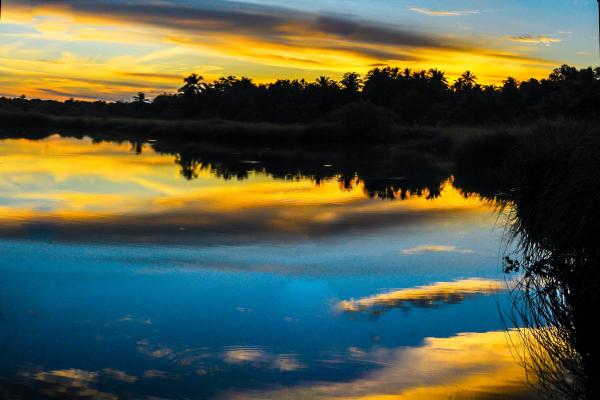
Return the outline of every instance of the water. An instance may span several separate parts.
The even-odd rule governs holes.
[[[236,160],[245,170],[226,180],[216,164],[197,165],[192,174],[182,170],[182,157],[158,153],[147,143],[137,155],[130,145],[52,136],[41,140],[9,139],[0,142],[0,392],[10,398],[166,398],[173,399],[236,398],[344,399],[351,398],[525,398],[533,394],[523,370],[514,355],[514,332],[506,332],[498,311],[508,306],[506,283],[500,267],[504,224],[495,209],[477,198],[463,196],[447,175],[441,183],[439,195],[427,189],[393,200],[379,199],[359,178],[341,183],[334,164],[320,164],[318,168],[332,169],[329,176],[275,174],[259,160]],[[400,179],[371,173],[370,179]]]

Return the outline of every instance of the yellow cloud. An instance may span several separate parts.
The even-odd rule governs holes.
[[[414,7],[409,9],[409,10],[422,14],[430,16],[459,16],[479,14],[480,12],[477,10],[468,10],[452,11],[448,11],[434,10],[426,8],[420,8]]]
[[[416,400],[424,399],[433,400],[486,398],[490,397],[515,398],[524,398],[535,397],[535,391],[531,385],[536,384],[512,355],[513,351],[520,354],[525,351],[520,334],[514,331],[504,332],[466,333],[448,338],[428,338],[421,347],[393,349],[377,349],[369,352],[351,348],[349,356],[384,366],[364,376],[347,382],[333,383],[323,382],[307,383],[293,387],[259,391],[243,391],[226,393],[226,397],[232,399],[258,399],[273,398],[289,400],[297,399],[334,400]]]
[[[483,83],[498,83],[509,74],[518,78],[546,75],[556,63],[534,57],[521,50],[517,52],[505,48],[500,38],[487,38],[487,48],[474,43],[463,37],[444,36],[349,18],[331,17],[265,6],[237,5],[222,10],[205,4],[200,8],[159,3],[138,7],[133,3],[110,7],[97,2],[85,1],[44,4],[33,0],[18,3],[11,1],[3,16],[6,22],[32,29],[11,33],[12,40],[20,43],[19,50],[0,57],[0,69],[5,75],[2,91],[8,94],[60,98],[72,96],[83,98],[122,98],[140,90],[153,94],[177,89],[180,78],[191,72],[207,72],[205,78],[212,79],[221,74],[247,75],[250,71],[261,70],[258,82],[280,78],[305,76],[308,80],[324,73],[336,77],[347,71],[367,72],[373,65],[388,64],[406,66],[417,69],[435,67],[445,70],[452,79],[467,69],[475,70]],[[416,8],[412,10],[431,15],[464,15],[477,13],[473,10],[453,11],[438,11]],[[89,49],[99,48],[95,57],[83,56],[77,43],[90,42]],[[32,49],[42,54],[38,56],[27,53]],[[64,52],[50,51],[61,46]]]
[[[475,279],[468,279],[452,282],[441,282],[428,286],[424,286],[393,291],[358,299],[345,300],[338,303],[337,308],[345,312],[361,312],[369,310],[373,308],[390,308],[399,307],[406,304],[425,305],[432,305],[435,303],[450,303],[462,300],[467,296],[482,294],[490,294],[502,290],[501,282],[495,280]]]

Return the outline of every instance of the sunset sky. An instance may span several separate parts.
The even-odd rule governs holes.
[[[195,71],[210,80],[223,75],[249,76],[259,83],[281,78],[314,78],[322,74],[337,78],[347,70],[363,73],[378,65],[394,65],[416,69],[436,67],[446,71],[451,79],[466,69],[472,69],[483,83],[497,83],[509,75],[522,79],[532,76],[543,77],[554,67],[564,63],[580,66],[598,65],[597,0],[325,0],[239,0],[4,0],[0,27],[0,95],[49,98],[128,99],[139,90],[151,95],[177,90],[184,75]]]

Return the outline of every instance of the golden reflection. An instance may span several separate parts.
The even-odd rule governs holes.
[[[437,303],[454,303],[462,301],[466,297],[481,294],[491,294],[502,290],[501,282],[496,280],[478,279],[467,279],[453,282],[440,282],[427,286],[423,286],[388,292],[358,299],[345,300],[338,303],[337,308],[345,312],[362,312],[378,308],[394,308],[409,305],[423,306],[427,307],[435,305]]]
[[[111,393],[100,391],[94,388],[101,374],[100,372],[82,370],[78,369],[62,369],[64,370],[45,371],[33,373],[26,373],[22,374],[22,378],[30,385],[29,390],[36,391],[45,397],[58,398],[68,398],[87,399],[110,400],[117,400],[119,397]],[[132,383],[131,378],[136,379],[121,371],[108,369],[105,372],[106,377],[121,380],[124,376],[130,378],[129,383]]]
[[[517,399],[536,398],[530,377],[512,355],[512,351],[523,352],[523,347],[519,333],[514,331],[504,332],[464,333],[448,338],[427,338],[422,346],[413,348],[362,350],[353,348],[349,350],[349,356],[382,365],[379,369],[364,376],[348,382],[334,383],[316,382],[283,389],[229,393],[226,397],[234,399],[263,399],[268,398],[287,399],[410,400],[510,398]]]
[[[132,154],[130,144],[101,143],[92,145],[90,139],[78,140],[52,136],[43,140],[5,140],[0,143],[2,166],[0,170],[0,230],[14,230],[31,223],[49,223],[56,227],[68,224],[72,230],[78,225],[126,226],[130,229],[143,229],[147,235],[154,228],[184,229],[205,228],[301,233],[315,232],[337,226],[376,226],[428,218],[468,218],[474,226],[487,223],[492,214],[483,202],[474,197],[465,198],[449,181],[443,185],[440,198],[430,200],[422,196],[410,196],[404,201],[381,201],[368,198],[363,182],[358,182],[348,189],[341,187],[337,179],[326,180],[317,185],[312,179],[277,180],[263,173],[253,172],[244,180],[225,180],[217,178],[209,168],[198,171],[198,178],[192,181],[182,179],[172,156],[156,154],[148,145],[140,155]]]
[[[224,352],[223,359],[225,363],[233,365],[252,365],[256,367],[258,366],[278,370],[283,373],[297,371],[306,368],[303,364],[299,362],[296,355],[292,354],[272,354],[267,352],[260,348],[248,347],[233,347]]]
[[[142,354],[151,358],[164,360],[181,367],[200,371],[204,368],[215,368],[217,363],[223,362],[228,365],[237,366],[251,366],[254,368],[260,368],[278,371],[284,373],[302,370],[308,368],[299,361],[297,354],[285,353],[282,354],[270,352],[261,347],[241,346],[236,346],[228,347],[221,353],[216,354],[212,352],[207,348],[191,348],[175,349],[162,345],[155,345],[145,338],[137,342],[137,350]],[[209,371],[204,370],[206,374]]]
[[[447,253],[470,254],[475,252],[469,249],[460,249],[455,246],[443,245],[423,245],[418,247],[409,248],[401,250],[401,253],[407,255],[415,255],[431,253]]]

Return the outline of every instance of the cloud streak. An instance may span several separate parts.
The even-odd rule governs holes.
[[[345,15],[300,11],[281,7],[234,2],[199,0],[192,2],[164,2],[97,0],[19,0],[10,0],[6,6],[3,18],[13,26],[24,27],[9,34],[16,43],[33,43],[33,47],[14,48],[3,56],[0,48],[0,70],[6,78],[4,91],[25,88],[44,97],[67,97],[78,91],[87,98],[97,93],[104,98],[144,90],[150,93],[160,93],[179,84],[177,77],[201,69],[208,63],[218,67],[205,77],[213,78],[218,72],[250,75],[249,71],[257,71],[270,80],[276,77],[303,76],[309,78],[325,74],[336,76],[351,70],[365,73],[372,65],[392,64],[426,68],[434,66],[445,69],[449,76],[458,75],[467,65],[474,70],[497,68],[496,76],[509,69],[513,75],[519,76],[518,70],[547,69],[551,63],[522,54],[495,48],[482,48],[481,41],[473,41],[463,36],[443,35],[425,27],[383,23]],[[94,48],[103,49],[92,60],[81,56],[81,42],[94,42]],[[453,11],[418,10],[433,15],[468,15],[478,12],[473,10]],[[75,53],[70,59],[50,53],[54,43]],[[32,70],[51,87],[32,88]],[[95,63],[94,68],[81,68],[81,63]],[[108,86],[115,81],[120,82],[112,90]],[[35,50],[38,54],[24,51]]]
[[[512,41],[522,43],[542,45],[550,45],[556,43],[562,42],[562,39],[544,35],[519,35],[517,36],[511,36],[508,38]]]
[[[463,16],[479,14],[481,12],[478,10],[471,10],[449,11],[435,10],[424,8],[413,7],[408,10],[412,11],[429,16],[433,16],[437,17],[441,16],[444,17],[448,17]]]
[[[326,48],[330,39],[342,39],[372,45],[389,45],[405,47],[422,47],[442,49],[469,49],[473,46],[465,41],[458,40],[424,31],[420,32],[406,27],[376,23],[346,16],[327,15],[302,12],[279,7],[253,5],[236,2],[210,1],[196,1],[193,6],[185,4],[171,3],[125,2],[102,0],[75,0],[53,1],[27,0],[12,4],[12,8],[24,8],[31,7],[45,12],[68,13],[82,19],[80,22],[141,24],[175,31],[199,34],[232,32],[269,42],[285,45],[294,45],[298,36],[316,37]],[[199,45],[203,42],[203,37],[197,37]]]
[[[401,250],[401,253],[407,255],[417,255],[429,253],[451,253],[466,254],[473,253],[473,251],[468,249],[460,249],[455,246],[443,245],[425,245]]]
[[[495,280],[477,279],[468,279],[452,282],[440,282],[427,286],[416,287],[387,292],[357,299],[344,300],[338,303],[337,308],[342,311],[351,313],[360,312],[369,312],[372,314],[378,314],[385,310],[394,308],[421,307],[433,307],[440,304],[452,304],[463,301],[466,297],[484,294],[489,294],[498,292],[502,290],[501,282]]]
[[[248,365],[250,364],[255,366],[260,365],[283,372],[291,372],[300,370],[305,368],[305,366],[297,360],[297,356],[293,354],[272,354],[265,351],[261,348],[255,347],[231,347],[226,350],[223,355],[223,359],[225,363],[233,365]]]

